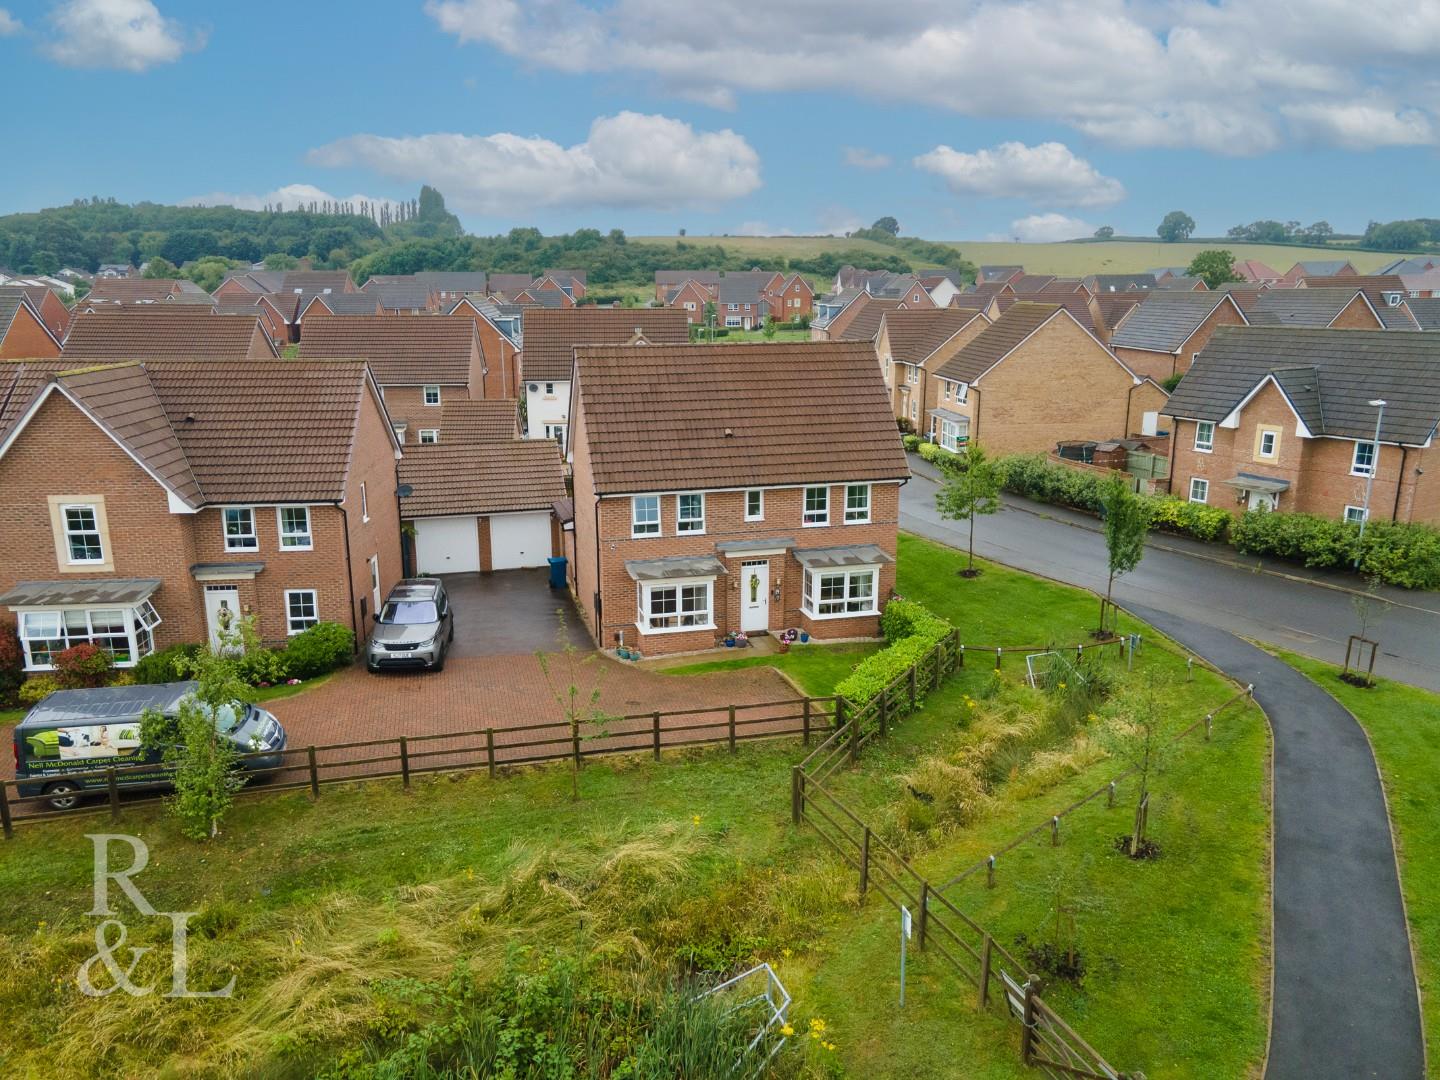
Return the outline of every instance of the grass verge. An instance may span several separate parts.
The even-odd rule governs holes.
[[[836,683],[845,678],[860,660],[881,647],[878,643],[859,642],[833,645],[796,644],[785,654],[743,656],[696,663],[662,669],[662,674],[684,676],[755,667],[771,667],[787,676],[811,696],[821,697],[833,694]]]

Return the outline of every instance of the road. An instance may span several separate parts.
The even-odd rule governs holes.
[[[1141,605],[1182,616],[1241,636],[1338,664],[1344,662],[1347,637],[1360,629],[1356,606],[1357,580],[1237,555],[1231,548],[1154,535],[1139,568],[1117,581],[1114,596],[1120,603]],[[975,553],[994,561],[1103,593],[1106,585],[1106,553],[1099,522],[1082,514],[1007,496],[1001,512],[975,521]],[[1440,595],[1381,588],[1371,606],[1376,613],[1368,635],[1381,643],[1375,674],[1440,692]],[[935,508],[936,476],[931,466],[912,458],[915,478],[901,489],[901,529],[961,548],[967,545],[968,525],[941,520]]]

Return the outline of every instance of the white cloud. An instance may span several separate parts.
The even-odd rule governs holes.
[[[592,122],[586,141],[567,147],[546,138],[503,133],[488,135],[436,134],[399,137],[357,134],[310,151],[309,162],[323,166],[368,168],[391,179],[434,184],[459,208],[492,216],[549,206],[673,208],[684,205],[706,205],[747,195],[761,186],[759,157],[746,140],[731,130],[698,133],[687,123],[662,116],[624,112]]]
[[[838,93],[889,102],[916,102],[975,116],[1048,120],[1123,146],[1195,147],[1225,154],[1265,153],[1294,136],[1352,147],[1439,140],[1440,90],[1432,76],[1432,58],[1440,49],[1440,5],[1409,0],[1372,0],[1361,20],[1348,0],[1050,0],[913,0],[904,6],[826,5],[819,20],[816,3],[782,6],[769,13],[762,38],[716,35],[714,26],[743,24],[754,15],[751,0],[713,0],[694,11],[660,0],[428,0],[426,10],[445,33],[511,55],[530,67],[573,73],[608,72],[649,75],[663,92],[721,107],[733,107],[738,93],[792,91]],[[1345,106],[1364,100],[1373,114],[1346,119]]]
[[[137,73],[157,64],[173,62],[187,51],[203,47],[204,33],[187,31],[181,24],[162,15],[151,0],[65,0],[50,13],[49,21],[57,35],[44,46],[44,52],[57,62],[72,67],[118,69]]]
[[[0,37],[10,36],[19,33],[23,26],[20,20],[11,15],[8,10],[0,7]]]
[[[396,205],[395,201],[357,193],[346,197],[336,196],[310,184],[289,184],[264,194],[248,193],[213,192],[190,197],[180,201],[183,206],[230,206],[245,210],[260,210],[267,206],[279,206],[289,211],[310,203],[346,201],[357,203],[363,201],[377,205],[383,204]]]
[[[1023,198],[1065,206],[1097,206],[1114,204],[1125,197],[1125,189],[1118,180],[1103,175],[1087,161],[1076,156],[1061,142],[1049,142],[1028,146],[1019,142],[1005,142],[991,149],[982,149],[972,153],[958,151],[944,144],[914,159],[915,166],[942,178],[953,193],[968,195]]]
[[[1096,226],[1079,219],[1054,212],[1028,215],[1011,222],[1011,231],[1009,237],[1000,237],[1001,240],[1016,238],[1023,242],[1056,242],[1093,235]]]
[[[859,147],[844,147],[843,156],[845,164],[853,167],[865,169],[880,169],[888,167],[892,162],[889,156]]]

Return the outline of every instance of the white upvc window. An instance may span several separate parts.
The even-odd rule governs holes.
[[[806,527],[824,526],[829,524],[829,489],[826,485],[804,488],[804,502],[802,524]]]
[[[1273,431],[1267,430],[1262,432],[1260,437],[1259,452],[1261,457],[1271,457],[1275,456],[1277,433]]]
[[[555,393],[555,386],[554,382],[546,382],[544,385],[544,393],[548,396],[553,396]]]
[[[632,537],[653,536],[661,536],[660,495],[641,495],[632,497]]]
[[[438,385],[425,385],[422,389],[422,398],[424,406],[439,406],[441,403],[441,387]]]
[[[846,500],[844,518],[846,524],[870,523],[871,517],[871,486],[867,484],[855,484],[846,486]]]
[[[1189,491],[1189,501],[1193,503],[1199,503],[1203,504],[1208,502],[1209,479],[1195,477],[1191,479]]]
[[[318,623],[318,602],[316,590],[310,589],[284,590],[287,622],[287,635],[293,636],[301,633]]]
[[[292,507],[286,506],[277,508],[280,547],[284,550],[311,550],[313,546],[313,536],[309,508],[305,506]]]
[[[764,489],[750,489],[745,492],[745,503],[744,520],[749,521],[760,521],[764,519]]]
[[[821,619],[876,614],[878,567],[860,568],[825,570],[807,568],[804,572],[802,610],[812,618]]]
[[[1370,476],[1375,472],[1376,460],[1376,446],[1375,442],[1360,441],[1355,444],[1353,452],[1351,474],[1359,476]]]
[[[224,537],[225,551],[258,551],[258,538],[253,507],[231,507],[223,509]]]
[[[714,629],[712,614],[713,578],[638,583],[638,602],[637,625],[643,632],[650,633]]]
[[[418,433],[419,443],[422,445],[430,445],[438,443],[438,429],[420,429]]]
[[[162,620],[148,599],[131,608],[73,608],[21,612],[19,619],[18,632],[25,658],[25,669],[32,671],[53,670],[55,656],[66,649],[81,644],[93,644],[109,655],[116,667],[130,667],[141,657],[153,652],[153,630]]]
[[[405,444],[407,425],[403,423],[393,423],[392,428],[395,434],[397,442],[401,445]]]
[[[742,319],[738,316],[730,316],[726,315],[725,324],[727,328],[742,328]]]
[[[934,427],[932,434],[941,447],[952,452],[958,453],[962,451],[968,441],[968,423],[940,417]]]
[[[676,533],[703,533],[705,529],[704,493],[685,493],[677,496]]]
[[[1344,510],[1344,522],[1351,524],[1358,524],[1368,520],[1368,512],[1363,506],[1351,505],[1347,505]]]
[[[69,564],[102,564],[106,562],[96,507],[89,504],[73,504],[60,507]]]
[[[918,366],[911,364],[906,364],[906,381],[908,384],[915,385],[919,383],[919,370]]]
[[[917,397],[911,400],[910,409],[910,419],[914,422],[918,422],[919,418],[919,402]]]
[[[567,442],[567,424],[547,424],[544,426],[545,438],[554,440],[559,443],[562,453],[565,453]]]
[[[942,392],[943,400],[948,402],[952,400],[953,388],[954,384],[946,380],[941,380]]]
[[[739,310],[740,305],[737,303],[729,303],[727,306],[728,310],[733,312]]]
[[[1213,451],[1215,428],[1214,422],[1201,421],[1196,424],[1194,447],[1196,451],[1208,453]]]
[[[688,311],[695,311],[697,307],[696,302],[692,301],[684,301],[684,309]]]
[[[362,480],[359,487],[360,497],[362,523],[368,522],[370,518],[368,511],[368,498],[366,482]]]

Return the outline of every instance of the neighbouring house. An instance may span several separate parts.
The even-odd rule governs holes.
[[[512,299],[513,303],[525,308],[540,307],[552,309],[572,308],[576,306],[575,301],[567,294],[553,286],[542,288],[538,287],[528,288],[515,294]]]
[[[1347,259],[1339,260],[1312,260],[1298,261],[1279,278],[1278,284],[1292,286],[1308,277],[1358,276],[1358,271]]]
[[[501,391],[502,373],[498,365],[489,368],[472,320],[434,317],[400,317],[373,315],[322,319],[310,325],[301,339],[300,356],[306,359],[361,359],[367,361],[381,390],[391,420],[412,430],[433,426],[446,400],[506,397]]]
[[[307,301],[314,294],[356,292],[355,284],[347,270],[330,271],[292,270],[288,271],[236,270],[228,273],[212,295],[217,299],[236,298],[246,295],[262,295],[276,293],[285,293],[304,296]]]
[[[922,269],[917,275],[920,282],[926,289],[936,307],[950,307],[952,299],[965,289],[965,281],[958,269],[948,268]]]
[[[171,644],[212,640],[228,615],[254,616],[261,638],[278,643],[324,619],[341,623],[363,640],[371,614],[401,573],[399,508],[395,480],[398,452],[376,384],[360,362],[157,360],[66,369],[64,361],[0,365],[0,484],[7,496],[0,524],[0,609],[16,621],[28,671],[48,671],[60,650],[85,642],[97,644],[120,668]]]
[[[655,293],[654,298],[657,303],[668,304],[667,297],[682,286],[691,281],[706,288],[712,288],[718,284],[723,271],[697,269],[693,270],[657,270],[654,274]]]
[[[524,346],[519,361],[525,396],[526,438],[556,440],[568,451],[572,376],[574,348],[584,345],[617,345],[639,340],[655,346],[681,345],[689,342],[689,326],[683,310],[602,308],[587,305],[568,309],[532,309],[524,315]]]
[[[1084,279],[1085,286],[1095,294],[1132,292],[1153,290],[1158,286],[1154,275],[1147,273],[1137,274],[1099,274],[1091,275]]]
[[[1056,275],[1024,274],[1008,282],[1008,283],[1017,295],[1021,296],[1036,293],[1050,285],[1057,280]]]
[[[1105,333],[1100,335],[1108,344],[1123,323],[1138,306],[1151,294],[1144,292],[1104,294],[1093,296],[1094,309],[1098,312],[1100,323],[1105,328]]]
[[[1433,331],[1440,330],[1440,297],[1430,298],[1409,299],[1407,304],[1420,329],[1424,331]]]
[[[61,355],[61,342],[50,329],[24,293],[19,291],[0,292],[0,359],[35,358],[53,358]]]
[[[1382,275],[1395,274],[1403,276],[1418,275],[1440,268],[1440,257],[1434,256],[1407,256],[1396,258],[1373,272]]]
[[[1402,278],[1397,275],[1338,275],[1334,276],[1310,276],[1301,280],[1297,287],[1301,289],[1320,288],[1358,289],[1364,293],[1385,328],[1392,329],[1412,330],[1417,328],[1405,302],[1410,294]]]
[[[1424,271],[1410,272],[1398,275],[1408,298],[1432,298],[1440,294],[1440,269],[1429,269]]]
[[[108,305],[125,305],[171,303],[197,304],[209,306],[213,304],[213,297],[193,282],[184,279],[108,278],[97,277],[90,292],[77,304],[75,311],[89,310]]]
[[[1060,442],[1156,433],[1165,394],[1157,383],[1137,376],[1064,306],[1022,301],[1013,304],[996,322],[984,328],[932,374],[941,383],[939,413],[929,426],[934,442],[955,451],[977,440],[993,453],[1048,452]]]
[[[1440,336],[1423,333],[1399,334],[1377,330],[1329,330],[1255,326],[1219,328],[1163,411],[1174,419],[1171,491],[1179,497],[1223,507],[1238,515],[1248,509],[1298,511],[1358,522],[1366,516],[1367,492],[1371,519],[1440,524],[1440,461],[1433,443],[1440,416]]]
[[[412,428],[410,420],[391,420],[397,440],[404,447],[441,444],[448,445],[504,441],[520,438],[518,401],[514,399],[460,399],[452,397],[441,406],[439,413],[421,414],[416,427]]]
[[[862,290],[851,290],[819,296],[815,302],[815,314],[810,326],[810,340],[819,341],[830,340],[831,327],[840,323],[843,318],[848,319],[847,311],[853,306],[869,299],[869,294]]]
[[[193,360],[277,359],[279,355],[274,342],[259,316],[220,316],[207,307],[195,305],[141,305],[98,310],[77,316],[64,343],[63,358],[77,363],[146,359]]]
[[[1189,370],[1196,354],[1202,350],[1217,327],[1223,325],[1244,325],[1247,321],[1245,314],[1229,293],[1170,291],[1162,289],[1150,294],[1128,315],[1114,332],[1109,343],[1116,355],[1136,374],[1162,383]]]
[[[241,297],[233,297],[216,300],[213,310],[216,315],[248,317],[258,317],[278,350],[291,343],[295,319],[295,297],[282,294],[261,294]]]
[[[769,304],[769,317],[782,322],[796,322],[813,317],[815,295],[812,285],[803,275],[796,273],[787,277],[776,273],[765,294]]]
[[[379,298],[374,292],[363,291],[359,292],[329,292],[312,294],[300,297],[295,322],[299,336],[304,338],[307,320],[312,326],[315,321],[332,317],[360,317],[386,314]]]
[[[35,312],[57,340],[63,341],[68,330],[71,317],[70,311],[55,290],[45,284],[32,284],[8,285],[0,284],[0,298],[17,294],[25,296]]]
[[[986,316],[977,311],[956,308],[883,311],[876,339],[876,352],[887,388],[891,394],[893,414],[897,420],[908,422],[912,431],[929,431],[928,418],[942,406],[943,388],[931,375],[990,323]]]
[[[507,398],[518,397],[520,391],[519,358],[523,309],[512,305],[499,305],[479,294],[463,296],[448,309],[448,316],[469,318],[475,323],[480,337],[482,350],[490,368],[499,370],[498,389],[500,396]],[[491,378],[492,385],[498,380]]]
[[[1157,289],[1167,291],[1181,291],[1202,292],[1209,291],[1209,286],[1202,278],[1182,275],[1173,275],[1162,281],[1157,281]]]
[[[463,297],[471,294],[484,296],[487,292],[488,276],[484,271],[428,271],[405,275],[373,275],[361,286],[362,292],[383,286],[404,285],[423,287],[433,299],[436,308],[447,309]]]
[[[855,305],[843,314],[842,318],[831,323],[828,333],[828,341],[856,341],[875,342],[884,316],[888,312],[909,310],[904,300],[893,298],[883,298],[867,295],[864,301]]]
[[[553,511],[554,502],[567,496],[562,452],[555,442],[510,438],[501,440],[441,443],[408,447],[399,467],[401,517],[414,531],[410,572],[422,575],[483,572],[546,566],[548,559],[563,552],[560,524]]]
[[[416,315],[434,312],[440,310],[440,299],[436,290],[426,282],[410,281],[384,282],[372,285],[368,282],[362,293],[378,299],[380,311],[385,314],[403,314]]]
[[[528,274],[506,273],[490,273],[488,277],[487,288],[490,294],[504,297],[508,299],[525,290],[536,280],[534,275]]]
[[[715,302],[715,294],[710,287],[702,282],[694,280],[688,280],[668,291],[664,299],[664,305],[670,308],[684,311],[688,323],[695,325],[704,325],[708,306]]]
[[[1154,267],[1146,272],[1152,275],[1158,285],[1162,286],[1167,282],[1187,275],[1187,267]]]
[[[1246,282],[1254,284],[1272,285],[1279,281],[1282,276],[1280,272],[1259,260],[1251,259],[1237,259],[1232,263],[1234,271],[1242,277]]]
[[[1026,274],[1022,265],[983,265],[978,268],[976,284],[1006,284],[1011,283]]]
[[[95,275],[95,279],[106,279],[127,278],[135,272],[133,267],[128,264],[101,264]]]
[[[1352,288],[1307,288],[1300,289],[1275,289],[1262,292],[1247,311],[1247,321],[1256,326],[1283,326],[1307,328],[1355,329],[1384,329],[1384,323],[1378,311],[1362,291]]]
[[[949,307],[962,310],[975,311],[984,315],[988,320],[993,321],[999,317],[1002,312],[999,302],[995,297],[974,292],[962,292],[950,298]]]
[[[575,300],[583,299],[587,293],[587,272],[583,270],[563,269],[548,269],[536,280],[535,285],[544,287],[543,282],[548,281]]]
[[[650,656],[712,649],[727,632],[762,634],[797,628],[820,640],[876,638],[880,612],[893,590],[900,487],[910,476],[873,349],[870,344],[825,342],[715,346],[586,347],[576,349],[572,389],[575,589],[581,613],[601,648],[624,643]]]

